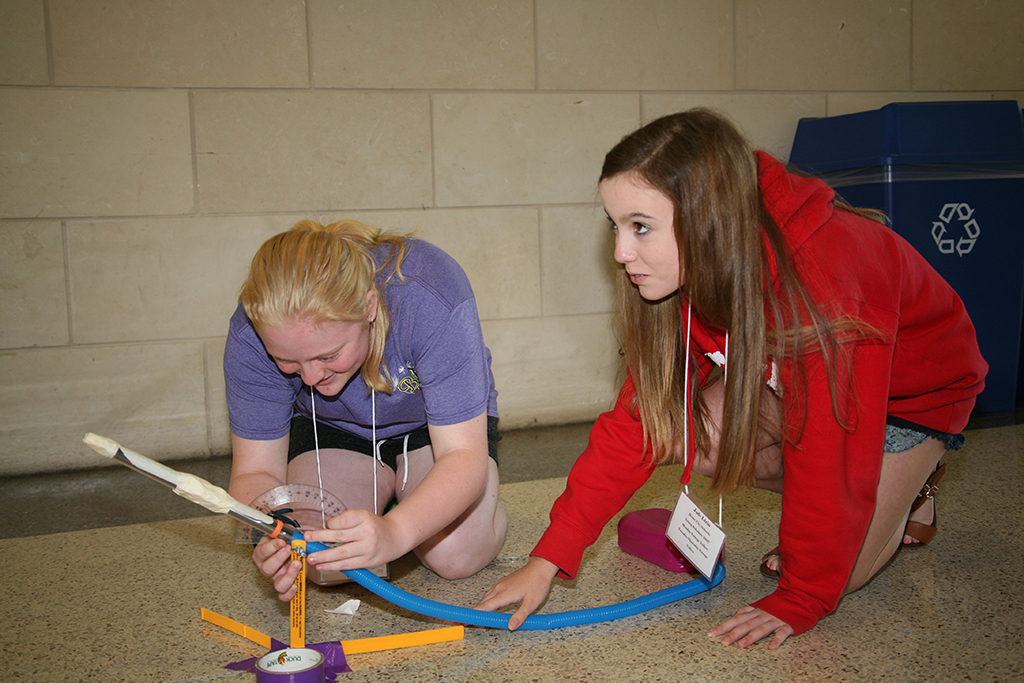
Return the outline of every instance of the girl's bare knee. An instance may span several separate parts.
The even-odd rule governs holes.
[[[488,565],[496,556],[504,541],[504,529],[502,529],[500,536],[472,548],[465,549],[451,548],[446,548],[444,552],[434,552],[416,553],[422,564],[442,578],[449,580],[454,580],[466,578],[475,574]]]
[[[480,571],[496,557],[504,542],[507,529],[507,517],[503,506],[494,493],[491,505],[477,506],[461,519],[433,539],[414,550],[423,565],[443,578],[450,580],[466,578]]]
[[[438,561],[421,558],[421,562],[429,569],[442,578],[448,580],[456,580],[470,577],[485,567],[489,560],[481,562],[478,558],[471,558],[467,555],[457,556],[450,555]]]

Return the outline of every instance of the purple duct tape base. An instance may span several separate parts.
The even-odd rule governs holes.
[[[350,672],[342,646],[340,642],[329,642],[317,644],[309,644],[304,647],[321,653],[324,658],[325,680],[329,682],[336,681],[337,674]],[[224,667],[231,670],[256,672],[256,664],[260,657],[251,658],[228,664]],[[275,639],[271,639],[271,651],[287,649],[287,645]]]

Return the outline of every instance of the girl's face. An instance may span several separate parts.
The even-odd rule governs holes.
[[[371,310],[366,320],[347,322],[333,322],[315,323],[303,320],[291,321],[280,326],[260,328],[259,335],[267,351],[283,374],[298,374],[305,384],[315,388],[322,396],[336,396],[360,370],[368,355],[370,339],[370,324],[376,316],[376,299],[374,294]]]
[[[669,198],[631,174],[620,174],[604,180],[598,186],[603,205],[615,232],[614,259],[622,265],[644,299],[655,301],[675,293],[682,286],[682,274],[673,222],[674,208]]]

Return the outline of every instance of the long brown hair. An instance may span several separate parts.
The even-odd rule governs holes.
[[[803,358],[810,349],[822,349],[836,418],[842,423],[836,391],[836,364],[840,350],[837,333],[850,327],[847,321],[835,321],[825,318],[791,263],[781,231],[764,207],[758,183],[758,166],[753,150],[736,128],[723,117],[703,108],[659,118],[624,138],[606,155],[600,180],[628,174],[668,196],[674,207],[674,228],[685,285],[676,293],[655,303],[641,298],[623,269],[617,278],[618,330],[626,369],[632,374],[637,390],[634,407],[643,424],[645,438],[650,437],[655,462],[669,461],[679,450],[685,409],[679,395],[684,386],[686,342],[682,308],[684,295],[707,324],[730,332],[730,347],[717,466],[711,488],[724,493],[754,482],[755,446],[762,419],[762,398],[767,360],[774,358],[781,369],[786,360],[793,386],[779,388],[784,407],[792,409],[806,381]],[[695,412],[694,437],[698,453],[708,451],[710,440],[706,409],[694,380],[690,400]],[[769,263],[774,263],[778,281],[773,288]]]
[[[302,220],[290,229],[267,240],[253,257],[248,276],[241,289],[240,300],[247,315],[257,331],[297,321],[315,323],[365,321],[368,315],[367,292],[377,293],[377,315],[370,327],[369,353],[361,368],[361,374],[367,386],[387,393],[391,392],[391,378],[383,363],[384,345],[390,325],[390,317],[383,290],[392,276],[402,277],[401,268],[406,249],[403,237],[384,233],[378,229],[353,220],[342,220],[326,226],[312,220]],[[371,252],[381,245],[389,245],[391,249],[381,265],[376,264]],[[378,281],[378,272],[390,267],[391,271],[383,281]]]

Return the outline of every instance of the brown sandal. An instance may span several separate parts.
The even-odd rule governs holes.
[[[908,521],[905,528],[904,534],[914,539],[918,543],[903,543],[904,546],[920,546],[927,545],[934,537],[937,527],[937,512],[933,512],[933,517],[931,525],[912,521]],[[935,496],[938,491],[938,484],[945,472],[945,464],[940,464],[926,482],[924,486],[912,505],[909,514],[913,514],[917,510],[929,499],[934,500]]]
[[[781,566],[779,570],[772,570],[768,564],[769,558],[780,556],[780,549],[778,545],[775,548],[769,551],[762,557],[759,569],[761,574],[770,579],[778,580],[781,576]]]

